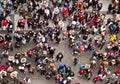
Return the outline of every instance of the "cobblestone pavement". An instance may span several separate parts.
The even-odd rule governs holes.
[[[89,81],[85,80],[83,79],[85,78],[80,78],[77,73],[78,69],[79,69],[79,65],[83,65],[89,62],[89,60],[91,56],[92,52],[82,53],[79,58],[80,62],[80,64],[76,66],[72,66],[73,65],[73,61],[72,48],[71,50],[68,46],[68,41],[66,40],[63,41],[59,44],[52,43],[50,44],[56,48],[56,51],[54,55],[55,57],[58,52],[62,52],[64,56],[64,60],[63,58],[62,63],[66,63],[65,64],[72,67],[72,70],[76,73],[75,78],[73,81],[73,84],[77,81],[81,83],[79,84],[93,84],[92,80]],[[31,81],[32,80],[30,84],[55,84],[55,83],[54,79],[50,80],[46,80],[45,77],[39,75],[41,74],[38,73],[36,71],[34,75],[30,74],[27,76],[31,77]],[[23,52],[24,52],[31,48],[35,46],[33,43],[28,43],[30,44],[26,44],[28,45],[24,47],[24,46],[21,48],[17,50],[15,50],[11,53],[13,54],[20,51]],[[106,12],[107,10],[108,4],[112,1],[110,0],[101,0],[101,1],[103,4],[103,10],[102,8],[101,12]],[[19,18],[20,18],[22,17],[18,16],[18,14],[16,14],[10,18],[14,19],[14,26],[16,29],[17,22]],[[21,74],[19,71],[19,78],[22,79],[25,75],[26,74]],[[107,15],[106,18],[111,17],[112,17],[111,15]],[[58,62],[57,61],[56,66],[60,64],[60,62]],[[104,81],[103,83],[99,82],[96,84],[104,84]],[[26,29],[27,31],[27,27],[26,25]],[[96,74],[95,72],[94,74]],[[32,44],[34,45],[31,45]]]

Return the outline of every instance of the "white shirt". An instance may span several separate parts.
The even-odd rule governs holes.
[[[55,9],[54,7],[54,12],[55,14],[59,14],[59,8],[57,6]]]
[[[59,21],[58,25],[62,28],[64,27],[64,25],[63,21]]]
[[[45,12],[48,16],[50,13],[49,9],[45,9],[44,13]]]
[[[45,42],[45,39],[46,38],[42,37],[42,42]]]

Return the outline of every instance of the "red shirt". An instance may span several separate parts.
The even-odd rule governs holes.
[[[1,47],[6,47],[7,46],[7,42],[5,40],[1,45],[3,46]]]
[[[114,57],[114,53],[115,52],[111,51],[109,53],[108,51],[108,55],[111,57]]]
[[[68,13],[68,9],[67,8],[63,8],[62,11],[62,13],[63,15]]]
[[[84,17],[81,13],[79,16],[79,22],[84,22]]]
[[[2,20],[2,26],[7,26],[8,23],[7,20]]]
[[[18,21],[22,24],[21,25],[25,26],[25,20],[21,19]]]
[[[85,75],[86,73],[86,71],[82,70],[81,69],[78,73],[81,75]]]
[[[120,69],[116,69],[115,73],[118,75],[120,75]]]
[[[96,19],[95,17],[93,21],[95,22],[93,23],[98,23],[99,21],[100,20],[96,17]]]
[[[120,27],[118,30],[118,33],[120,33]]]
[[[94,79],[94,81],[100,81],[100,77],[98,76],[96,76],[92,79]]]
[[[29,55],[33,55],[34,53],[34,52],[30,50],[26,53]]]
[[[0,70],[6,71],[7,69],[7,67],[5,66],[0,66]]]

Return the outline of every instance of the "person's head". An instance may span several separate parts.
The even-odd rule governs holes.
[[[115,84],[120,84],[120,80],[117,80]]]

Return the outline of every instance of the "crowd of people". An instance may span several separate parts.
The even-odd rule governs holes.
[[[120,40],[119,36],[120,32],[120,21],[119,17],[120,9],[120,0],[113,0],[111,4],[108,6],[108,10],[105,15],[101,12],[103,5],[100,0],[85,0],[81,1],[77,0],[49,0],[51,1],[45,0],[0,0],[0,23],[1,31],[7,32],[4,34],[0,34],[0,48],[1,52],[0,57],[0,80],[1,84],[9,84],[12,80],[14,84],[29,84],[32,80],[27,75],[31,74],[40,73],[41,76],[45,76],[46,80],[54,79],[56,84],[73,84],[73,80],[75,80],[77,74],[80,78],[84,78],[87,80],[91,80],[95,83],[99,81],[104,82],[107,84],[120,84]],[[56,49],[49,43],[55,43],[58,45],[63,41],[68,40],[68,47],[74,51],[70,52],[74,58],[72,62],[73,62],[73,66],[77,67],[79,64],[78,70],[78,74],[68,65],[67,65],[61,61],[64,59],[64,53],[60,52],[59,51],[55,57],[55,53]],[[80,57],[84,53],[92,53],[89,59],[89,62],[84,65],[80,64]],[[20,18],[17,23],[17,27],[16,25],[14,29],[13,21],[9,17],[11,13],[15,14],[19,14]],[[21,49],[29,45],[33,45],[33,48],[23,51],[12,53],[16,50]],[[21,81],[18,75],[22,73],[26,75]],[[109,14],[113,15],[113,18],[106,18],[106,14]],[[57,68],[55,63],[59,61],[60,63]],[[81,84],[79,80],[74,84]],[[88,10],[92,7],[92,11]],[[24,30],[27,26],[28,30]],[[6,79],[9,77],[11,79]],[[5,59],[5,64],[4,62]]]

